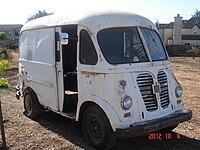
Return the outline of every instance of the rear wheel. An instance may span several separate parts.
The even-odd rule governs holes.
[[[82,125],[83,127],[84,134],[89,143],[94,147],[98,149],[105,149],[110,148],[114,145],[116,141],[116,137],[111,127],[107,117],[103,111],[97,106],[95,105],[90,105],[86,110],[83,115]]]
[[[42,108],[35,93],[32,89],[28,88],[27,88],[24,95],[24,105],[25,115],[32,119],[36,118],[40,115]]]

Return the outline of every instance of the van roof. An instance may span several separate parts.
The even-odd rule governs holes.
[[[64,15],[66,16],[51,15],[33,20],[27,23],[22,27],[21,32],[27,30],[43,28],[59,26],[64,25],[77,24],[83,26],[88,29],[91,33],[94,33],[100,30],[105,28],[118,27],[136,26],[140,26],[157,30],[157,29],[153,23],[148,19],[142,16],[132,13],[128,12],[114,11],[98,11],[88,12],[78,11],[76,12],[71,12]]]

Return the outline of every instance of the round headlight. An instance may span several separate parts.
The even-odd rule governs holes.
[[[181,86],[180,85],[176,87],[175,92],[177,98],[180,98],[182,96],[183,92],[183,90]]]
[[[130,109],[133,103],[132,98],[128,96],[126,96],[122,98],[121,105],[122,109],[126,110]]]

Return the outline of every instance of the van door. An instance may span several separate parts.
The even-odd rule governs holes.
[[[64,98],[64,94],[63,77],[63,71],[62,54],[62,47],[60,39],[60,37],[62,30],[61,32],[61,27],[56,27],[55,30],[55,56],[56,64],[55,62],[56,74],[57,84],[58,104],[58,110],[61,111],[62,111],[63,107]]]
[[[59,97],[58,88],[60,85],[60,80],[62,80],[61,76],[60,75],[60,71],[62,66],[60,66],[60,62],[55,62],[55,28],[41,28],[43,29],[29,30],[25,31],[21,34],[20,43],[20,51],[19,68],[19,72],[25,82],[26,86],[32,88],[36,94],[38,98],[39,101],[43,106],[48,107],[56,111],[60,109],[58,99],[62,99]],[[62,83],[61,85],[61,90],[62,88]]]

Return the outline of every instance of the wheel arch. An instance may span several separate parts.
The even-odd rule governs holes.
[[[24,95],[26,91],[29,90],[34,93],[37,98],[38,98],[36,92],[29,86],[28,86],[24,88],[23,93]]]
[[[34,93],[36,97],[38,100],[39,101],[37,93],[33,90],[34,89],[29,86],[25,87],[23,91],[23,96],[27,90],[29,90]]]
[[[24,114],[28,117],[32,119],[39,117],[41,113],[42,109],[42,107],[39,101],[38,100],[37,94],[35,92],[31,87],[27,87],[24,91],[24,102],[23,100],[24,106]],[[27,98],[25,97],[30,96]]]
[[[111,105],[106,101],[102,99],[99,99],[98,97],[98,101],[96,97],[95,101],[90,99],[85,100],[78,104],[78,106],[76,116],[76,121],[78,121],[82,119],[84,112],[89,106],[94,105],[95,105],[101,109],[104,113],[106,117],[107,117],[110,124],[114,132],[115,130],[116,132],[117,125],[119,125],[120,124],[118,115],[117,114],[117,113]]]

